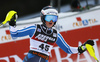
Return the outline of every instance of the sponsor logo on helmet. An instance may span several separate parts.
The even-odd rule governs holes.
[[[57,13],[55,12],[48,12],[47,14],[57,15]]]

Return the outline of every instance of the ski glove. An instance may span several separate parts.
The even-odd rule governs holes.
[[[16,26],[16,15],[18,14],[14,14],[14,15],[9,22],[9,25],[12,26]]]
[[[88,44],[90,44],[92,47],[94,45],[94,41],[92,40],[87,40],[85,43],[78,47],[78,51],[80,55],[81,54],[87,50],[85,45]]]

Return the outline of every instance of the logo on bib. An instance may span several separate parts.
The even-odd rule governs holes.
[[[55,38],[50,37],[42,34],[38,34],[35,38],[39,38],[38,39],[46,42],[47,40],[54,41],[55,41]]]

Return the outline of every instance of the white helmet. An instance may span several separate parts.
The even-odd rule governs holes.
[[[53,15],[57,16],[57,20],[58,18],[58,12],[54,7],[50,6],[48,6],[44,7],[41,11],[40,15],[41,17],[41,21],[44,22],[42,23],[46,25],[45,22],[46,21],[45,18],[46,15]],[[57,23],[55,22],[53,26]]]

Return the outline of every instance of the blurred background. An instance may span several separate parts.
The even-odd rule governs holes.
[[[41,10],[44,6],[51,5],[56,8],[58,8],[56,9],[60,12],[75,11],[82,11],[84,8],[89,9],[91,7],[96,6],[100,4],[100,0],[2,0],[0,3],[0,22],[4,21],[5,18],[7,13],[9,12],[7,11],[14,10],[18,12],[18,15],[19,19],[18,20],[31,18],[39,16],[39,14]]]

